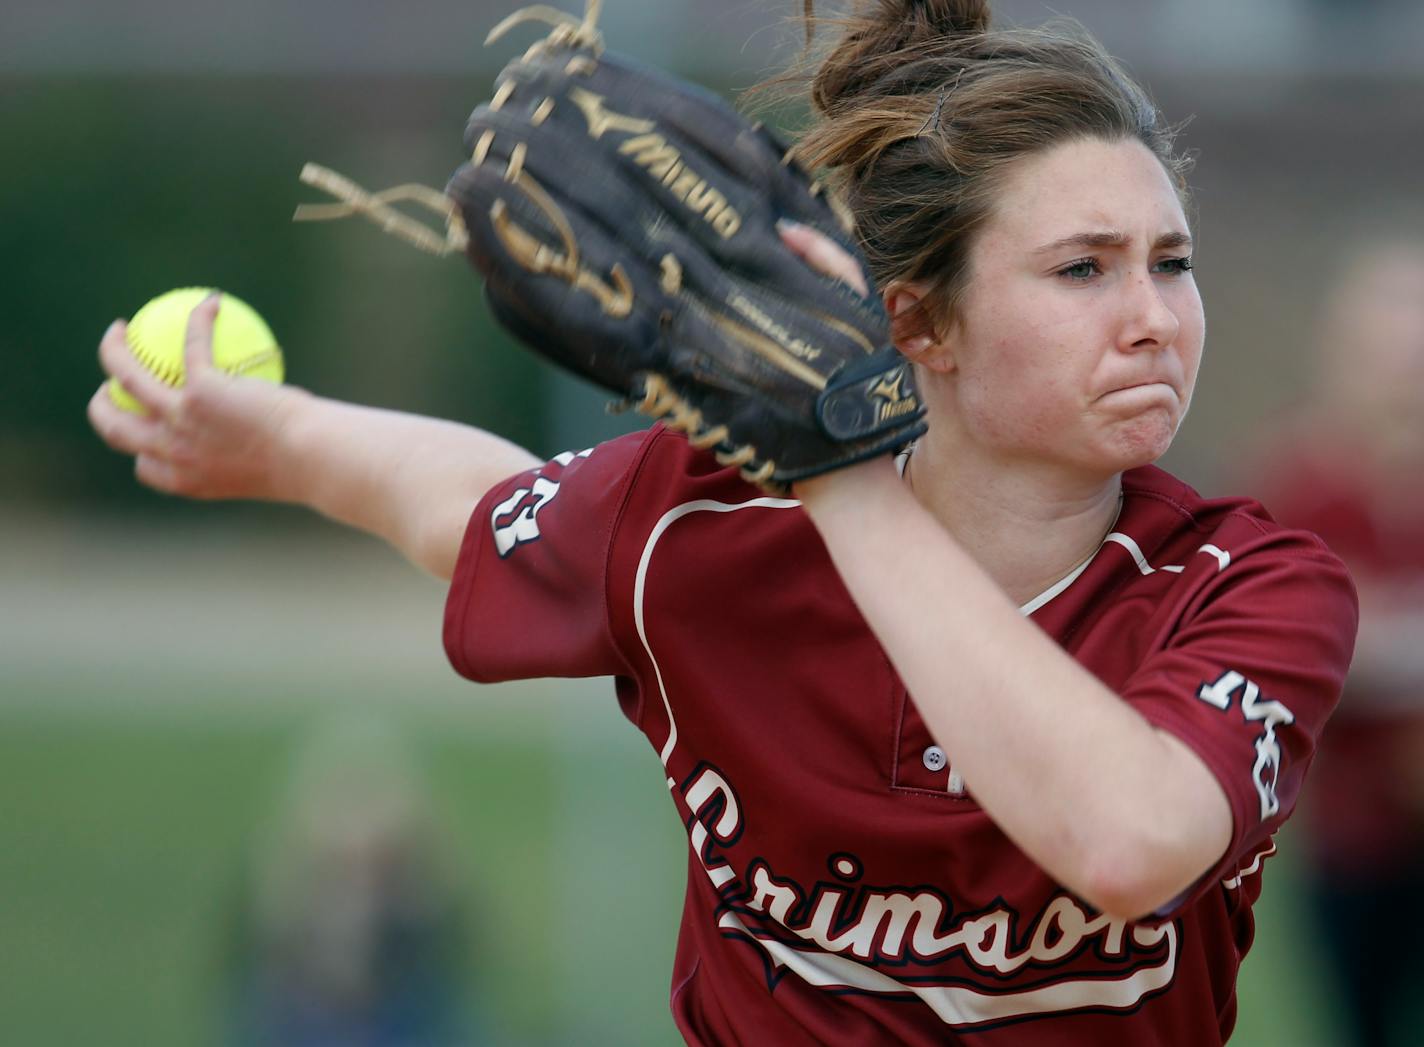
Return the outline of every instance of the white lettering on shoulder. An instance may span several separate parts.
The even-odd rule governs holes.
[[[541,536],[537,516],[559,493],[560,483],[543,474],[552,466],[558,466],[560,471],[577,458],[587,458],[593,453],[593,447],[579,452],[565,452],[554,457],[533,480],[530,485],[517,488],[509,497],[494,507],[491,516],[491,526],[498,556],[505,558],[519,545],[538,540]]]
[[[1280,805],[1276,790],[1282,759],[1282,751],[1276,733],[1277,726],[1294,724],[1295,718],[1291,710],[1278,701],[1262,699],[1259,686],[1235,670],[1225,671],[1214,683],[1202,683],[1196,697],[1223,711],[1228,711],[1237,692],[1241,691],[1241,712],[1246,722],[1261,722],[1264,728],[1255,741],[1255,758],[1251,773],[1260,801],[1261,821],[1278,813]]]

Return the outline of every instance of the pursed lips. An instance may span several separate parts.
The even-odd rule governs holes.
[[[1099,399],[1118,393],[1149,387],[1160,386],[1171,392],[1174,398],[1181,399],[1176,383],[1167,377],[1152,377],[1113,388],[1100,395]]]

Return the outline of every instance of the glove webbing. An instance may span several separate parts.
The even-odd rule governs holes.
[[[446,194],[422,184],[406,184],[372,193],[331,169],[309,162],[302,169],[300,180],[337,198],[339,203],[299,205],[292,218],[296,221],[322,221],[362,214],[389,233],[426,252],[442,257],[465,252],[469,237],[457,204]],[[522,170],[523,145],[513,148],[505,178],[526,195],[548,219],[560,237],[562,251],[544,243],[511,220],[501,200],[491,208],[491,223],[512,257],[533,272],[556,276],[597,298],[605,312],[618,317],[631,311],[631,284],[619,265],[611,269],[612,284],[579,265],[578,243],[557,205],[531,176]],[[730,430],[724,425],[707,426],[701,412],[674,390],[663,374],[644,372],[641,399],[615,402],[609,406],[617,410],[629,406],[685,435],[695,449],[713,449],[719,465],[738,468],[742,478],[775,494],[788,495],[790,487],[770,481],[777,468],[773,459],[761,459],[752,444],[730,445]],[[582,20],[552,7],[537,5],[516,11],[497,24],[486,37],[486,47],[503,37],[512,27],[534,20],[552,24],[551,32],[524,52],[526,61],[561,47],[593,53],[573,55],[566,67],[569,73],[591,73],[604,46],[596,24],[603,0],[587,0]],[[396,202],[410,202],[440,215],[446,223],[443,235],[390,206]],[[671,293],[681,281],[681,266],[671,253],[662,259],[662,283]],[[482,164],[493,142],[494,131],[487,131],[476,144],[470,162]],[[514,92],[513,81],[498,85],[489,107],[498,110]],[[854,223],[843,203],[832,194],[828,200],[847,231]],[[546,97],[531,115],[536,127],[552,113],[554,100]],[[781,163],[795,164],[795,149],[786,150]],[[813,196],[824,188],[817,182],[812,185]]]
[[[769,482],[777,467],[773,459],[759,459],[755,447],[749,444],[729,445],[730,432],[725,425],[707,426],[700,410],[691,406],[669,384],[664,376],[655,372],[647,372],[642,375],[643,395],[642,400],[632,405],[634,409],[655,419],[661,419],[668,428],[686,433],[690,445],[698,449],[720,448],[713,454],[720,465],[738,467],[743,478],[776,494],[785,494],[790,489],[783,485]]]
[[[362,213],[383,229],[422,250],[440,256],[464,252],[468,238],[458,206],[445,194],[422,184],[405,184],[371,194],[353,181],[328,168],[308,162],[301,171],[300,180],[337,198],[340,204],[300,204],[293,215],[293,221],[328,221]],[[545,5],[536,5],[514,12],[497,24],[486,37],[485,46],[491,45],[516,26],[529,21],[548,22],[553,28],[548,35],[531,46],[525,54],[525,60],[559,47],[590,51],[596,56],[603,52],[603,39],[596,26],[603,0],[587,0],[583,19]],[[443,237],[389,205],[404,200],[427,208],[445,218],[446,228]],[[490,106],[497,110],[513,91],[513,83],[501,84]],[[479,142],[472,158],[475,165],[481,163],[490,144],[491,134]],[[592,59],[577,54],[569,63],[569,72],[592,66]],[[547,98],[533,117],[536,124],[546,118],[554,104]],[[510,181],[516,181],[518,162],[512,160]],[[547,214],[552,208],[536,198],[536,202]],[[566,247],[572,243],[571,233],[564,235]]]

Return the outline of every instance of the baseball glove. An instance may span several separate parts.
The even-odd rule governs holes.
[[[861,260],[847,227],[818,186],[773,136],[707,90],[604,52],[594,24],[600,0],[590,0],[584,20],[548,8],[532,8],[510,17],[490,34],[493,41],[512,25],[535,18],[555,24],[552,32],[500,72],[493,98],[473,111],[464,133],[470,156],[446,187],[468,260],[484,275],[487,298],[498,321],[535,351],[625,398],[625,402],[673,427],[763,488],[783,494],[791,483],[893,450],[923,432],[923,412],[907,365],[890,342],[888,318],[879,300],[814,271],[781,242],[776,223],[783,218],[819,230]]]

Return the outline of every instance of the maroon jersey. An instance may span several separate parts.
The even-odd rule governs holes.
[[[500,484],[476,508],[450,588],[445,647],[457,671],[481,682],[536,676],[614,675],[622,708],[657,750],[691,843],[686,900],[674,971],[671,1008],[681,1033],[693,1044],[946,1043],[965,1033],[973,1044],[1199,1045],[1223,1042],[1234,1022],[1236,971],[1254,933],[1250,911],[1275,831],[1292,808],[1322,725],[1337,697],[1355,631],[1354,593],[1343,567],[1312,535],[1280,529],[1253,502],[1207,501],[1156,467],[1127,473],[1120,517],[1095,557],[1022,610],[1149,721],[1185,741],[1218,777],[1235,815],[1232,842],[1217,866],[1155,919],[1131,923],[1102,915],[1054,881],[1003,835],[927,730],[913,702],[841,583],[813,526],[794,500],[763,496],[676,435],[657,427],[545,465]]]

